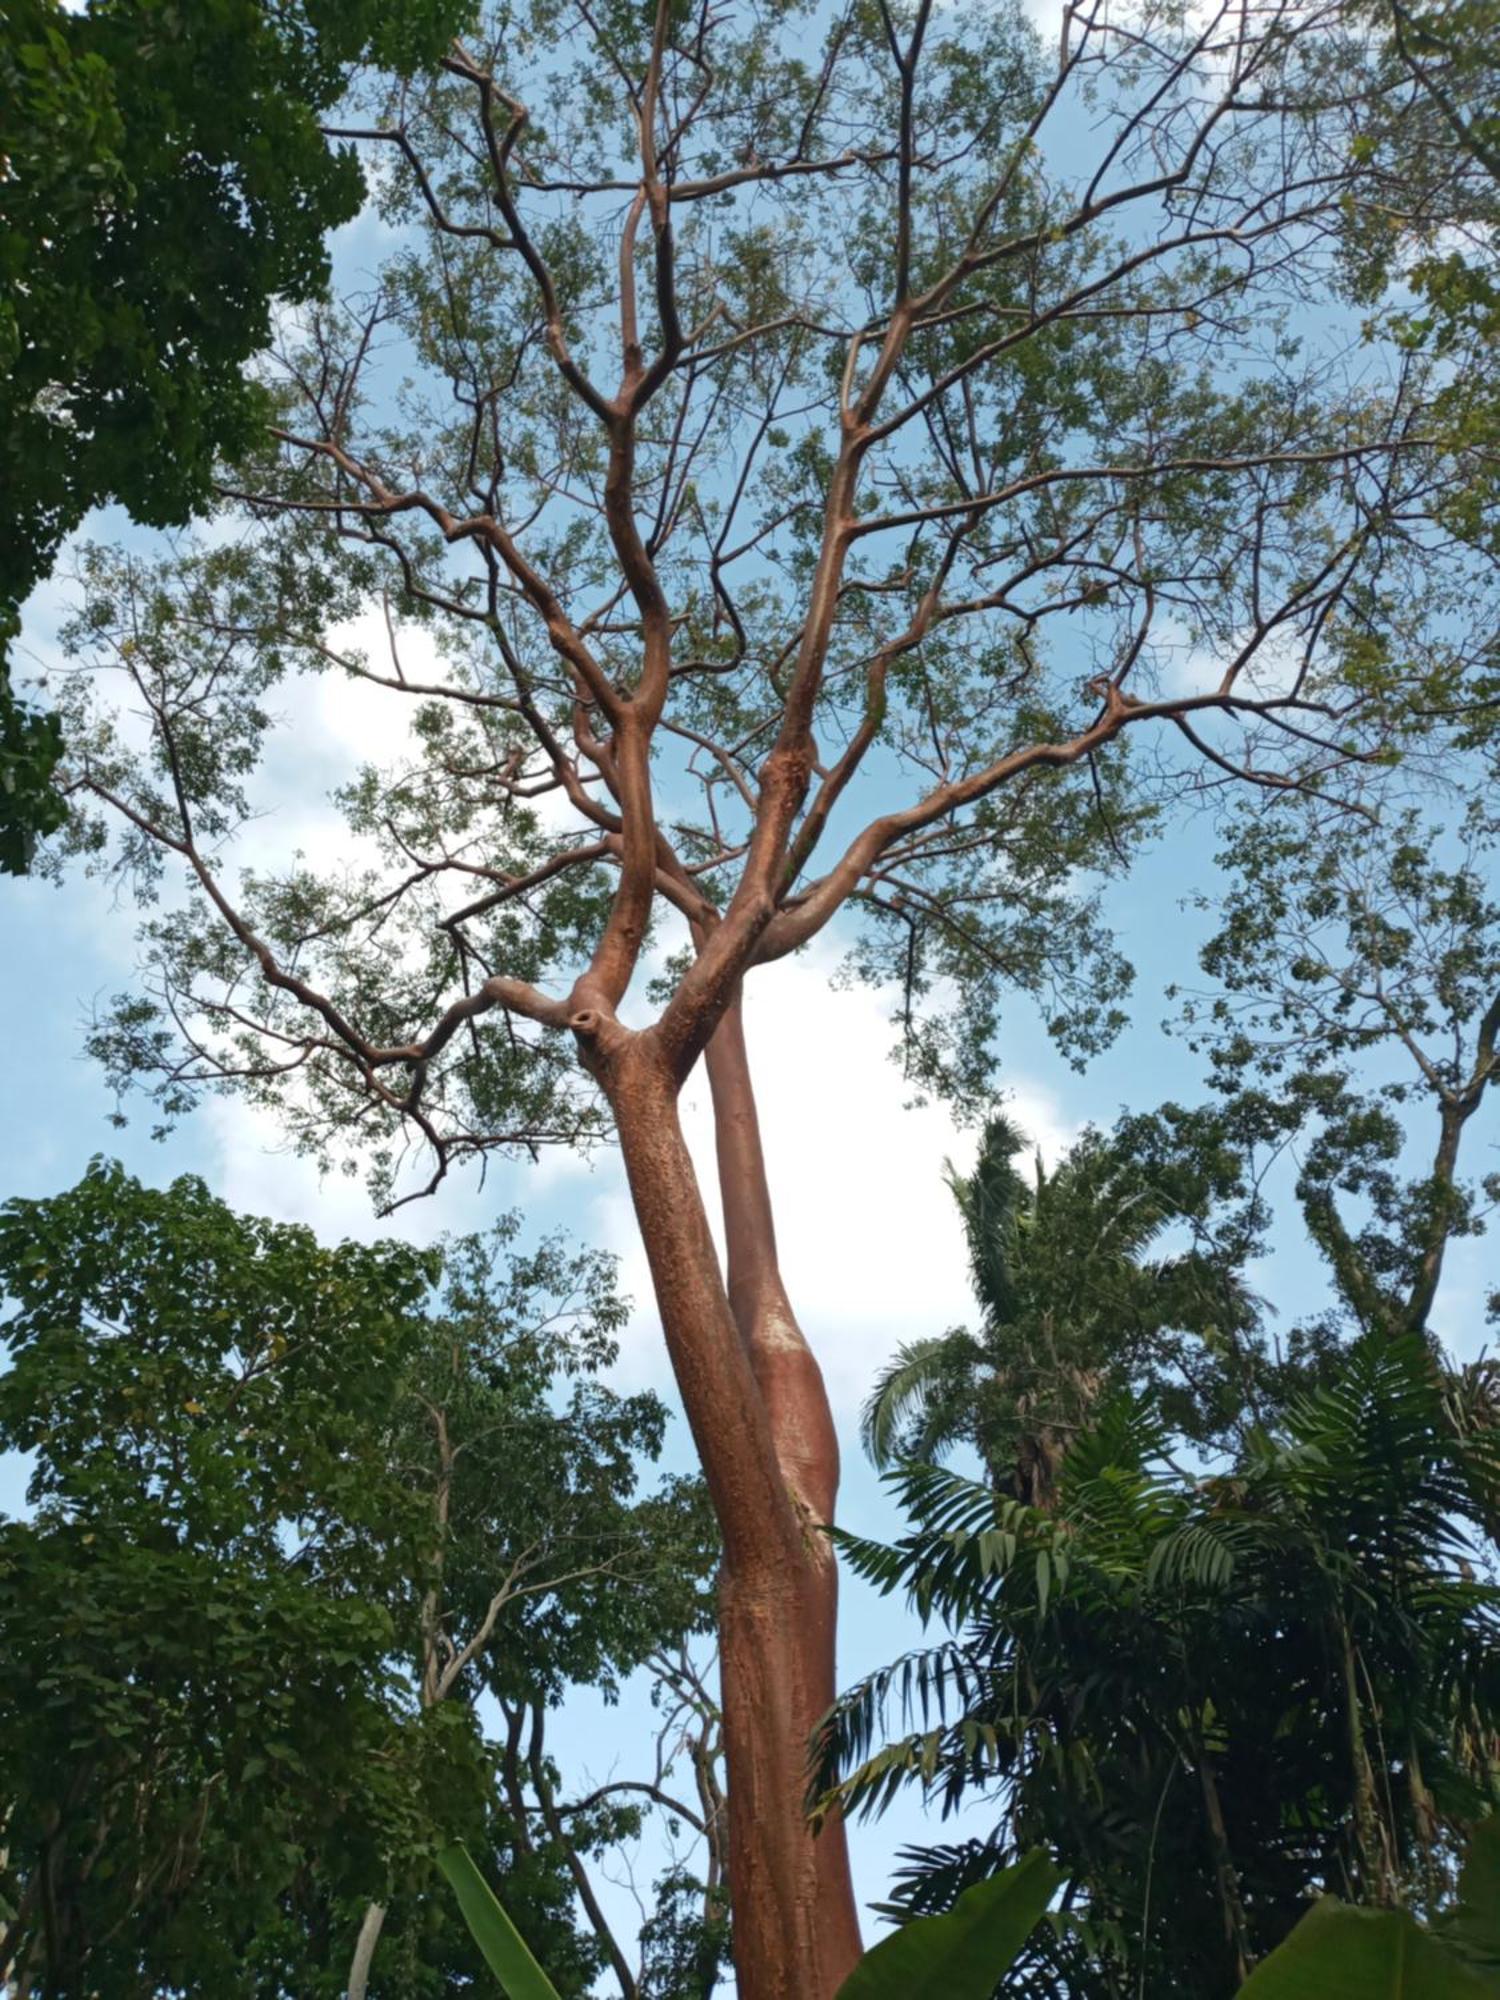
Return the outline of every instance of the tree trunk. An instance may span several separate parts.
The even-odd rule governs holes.
[[[677,1113],[677,1085],[652,1033],[616,1036],[613,1048],[588,1051],[610,1098],[669,1353],[722,1534],[719,1635],[728,1795],[730,1896],[739,2000],[829,2000],[859,1955],[860,1943],[843,1826],[833,1821],[815,1839],[805,1814],[809,1738],[835,1694],[836,1569],[820,1524],[831,1518],[838,1473],[836,1440],[819,1371],[794,1320],[777,1272],[754,1107],[736,1007],[709,1045],[735,1302],[732,1306]]]
[[[1236,1985],[1242,1985],[1249,1976],[1252,1960],[1239,1884],[1216,1780],[1206,1745],[1199,1729],[1194,1725],[1190,1730],[1192,1750],[1199,1778],[1227,1944],[1234,1953]]]
[[[1408,1299],[1405,1330],[1423,1334],[1434,1304],[1456,1215],[1455,1184],[1460,1147],[1466,1122],[1477,1107],[1481,1097],[1471,1087],[1465,1094],[1444,1097],[1440,1109],[1440,1136],[1433,1167],[1431,1206],[1426,1222],[1427,1239]]]
[[[385,1907],[377,1902],[371,1902],[366,1909],[358,1935],[351,1963],[347,1989],[347,2000],[365,2000],[372,1961],[384,1922]]]

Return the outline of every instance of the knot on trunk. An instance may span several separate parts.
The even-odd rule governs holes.
[[[602,1079],[604,1070],[613,1069],[626,1045],[638,1040],[637,1036],[621,1022],[610,1006],[587,1002],[572,1009],[568,1016],[567,1025],[576,1038],[580,1059],[589,1072]]]

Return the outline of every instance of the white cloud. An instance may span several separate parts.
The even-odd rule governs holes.
[[[335,1172],[321,1173],[315,1161],[291,1151],[276,1111],[236,1096],[212,1098],[200,1111],[219,1159],[211,1179],[216,1192],[235,1210],[280,1221],[309,1223],[325,1241],[396,1235],[426,1243],[446,1228],[463,1226],[439,1203],[412,1204],[392,1218],[377,1218],[362,1179]]]
[[[836,992],[829,983],[839,950],[828,942],[790,962],[759,969],[747,983],[747,1032],[772,1185],[783,1270],[796,1311],[821,1361],[841,1427],[849,1424],[877,1368],[899,1341],[945,1329],[974,1316],[961,1227],[943,1177],[945,1160],[969,1166],[977,1138],[940,1105],[906,1108],[907,1086],[890,1057],[889,996],[862,986]],[[590,1161],[553,1149],[538,1167],[497,1163],[484,1190],[471,1172],[455,1176],[431,1199],[376,1219],[361,1179],[319,1174],[316,1164],[287,1152],[274,1112],[229,1097],[213,1101],[204,1112],[220,1160],[214,1183],[233,1206],[254,1213],[313,1222],[324,1237],[400,1234],[425,1242],[440,1233],[481,1227],[509,1205],[525,1207],[539,1227],[561,1220],[575,1235],[620,1256],[623,1286],[636,1305],[616,1375],[623,1385],[669,1387],[670,1376],[644,1256],[617,1152],[604,1147]],[[719,1224],[709,1090],[701,1065],[683,1091],[682,1116],[717,1237]],[[1011,1092],[1011,1112],[1051,1162],[1074,1133],[1050,1093],[1022,1083]]]
[[[268,757],[257,787],[258,817],[244,839],[260,868],[283,864],[300,851],[314,871],[378,862],[375,842],[352,836],[331,796],[367,766],[389,773],[411,762],[415,748],[411,724],[422,697],[352,676],[331,663],[324,670],[296,675],[274,691],[270,701],[278,724],[268,738]],[[355,618],[327,630],[328,647],[343,657],[362,656],[374,673],[393,675],[392,641],[382,610],[373,604]],[[394,635],[399,669],[413,683],[441,687],[454,678],[430,631],[403,625]],[[530,802],[545,826],[562,832],[579,826],[576,813],[559,791]]]
[[[943,1179],[944,1163],[971,1164],[976,1140],[940,1105],[906,1109],[907,1086],[890,1057],[889,997],[863,986],[836,992],[829,986],[838,948],[828,944],[789,962],[760,969],[747,982],[746,1021],[785,1280],[803,1328],[820,1359],[839,1421],[847,1425],[878,1367],[900,1340],[943,1330],[974,1315],[964,1245],[955,1205]],[[648,1274],[619,1164],[611,1154],[596,1163],[592,1198],[580,1187],[580,1229],[621,1256],[625,1285],[638,1306],[621,1363],[627,1377],[661,1384],[667,1367]],[[709,1090],[700,1065],[683,1092],[683,1120],[715,1229],[719,1233]],[[1052,1161],[1072,1136],[1050,1094],[1022,1083],[1011,1093],[1012,1114]]]
[[[267,737],[268,757],[255,791],[258,816],[237,844],[262,872],[284,865],[299,851],[315,871],[376,860],[374,843],[352,837],[331,795],[368,764],[383,768],[399,763],[411,745],[412,696],[351,677],[331,664],[324,672],[297,674],[275,690],[270,699],[277,725]],[[389,642],[382,614],[373,607],[358,618],[327,632],[327,644],[341,654],[364,654],[375,671],[388,671]],[[417,633],[401,635],[403,665],[414,678],[441,677],[429,636]]]

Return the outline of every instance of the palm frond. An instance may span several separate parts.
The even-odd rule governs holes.
[[[886,1477],[916,1529],[891,1546],[833,1529],[833,1539],[851,1570],[885,1594],[904,1587],[923,1622],[937,1614],[953,1624],[963,1623],[997,1578],[1002,1578],[1024,1557],[1033,1564],[1038,1548],[1051,1549],[1059,1537],[1058,1524],[1049,1514],[997,1493],[984,1483],[930,1463],[911,1461],[900,1464]]]
[[[1016,1245],[1019,1224],[1035,1205],[1035,1194],[1013,1163],[1028,1143],[1018,1127],[1002,1113],[987,1122],[974,1168],[968,1175],[959,1174],[949,1163],[946,1178],[963,1217],[975,1290],[987,1318],[1003,1322],[1013,1317],[1018,1303]]]
[[[965,1412],[971,1407],[974,1370],[983,1357],[978,1343],[961,1328],[945,1334],[902,1344],[879,1375],[861,1413],[861,1438],[867,1455],[877,1468],[885,1471],[899,1455],[935,1456],[958,1440]]]
[[[979,1704],[983,1673],[966,1644],[949,1639],[936,1646],[907,1653],[849,1689],[825,1717],[814,1739],[810,1793],[815,1811],[822,1812],[834,1804],[863,1818],[880,1815],[907,1779],[923,1776],[930,1782],[941,1758],[938,1748],[945,1733],[950,1707],[958,1709],[960,1732],[968,1719],[964,1711]],[[877,1749],[893,1710],[908,1733]]]

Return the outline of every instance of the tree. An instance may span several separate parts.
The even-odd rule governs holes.
[[[323,1249],[308,1231],[237,1217],[190,1179],[158,1194],[101,1165],[68,1194],[0,1211],[0,1254],[13,1365],[0,1380],[0,1442],[35,1452],[33,1519],[0,1528],[6,1920],[0,1954],[27,1993],[204,1991],[337,1997],[369,1981],[378,1927],[359,1915],[372,1893],[392,1910],[371,1993],[420,2000],[479,1973],[473,1947],[430,1867],[434,1845],[462,1834],[499,1868],[561,1990],[585,1991],[604,1951],[572,1922],[579,1852],[630,1827],[602,1798],[555,1832],[544,1821],[550,1767],[538,1757],[535,1788],[511,1789],[473,1714],[480,1689],[520,1690],[542,1708],[575,1681],[603,1683],[700,1622],[708,1551],[691,1497],[675,1487],[635,1499],[639,1460],[658,1449],[664,1412],[652,1396],[615,1399],[592,1380],[622,1313],[607,1263],[552,1242],[522,1257],[506,1237],[421,1253],[395,1243]]]
[[[1127,1394],[1103,1412],[1062,1461],[1055,1510],[1032,1508],[946,1470],[912,1461],[892,1476],[913,1524],[895,1548],[845,1540],[854,1567],[887,1590],[903,1587],[955,1634],[875,1675],[844,1698],[824,1743],[829,1799],[877,1812],[908,1782],[951,1807],[973,1790],[995,1800],[996,1826],[987,1839],[908,1854],[896,1914],[946,1907],[958,1890],[1035,1844],[1048,1845],[1072,1882],[1060,1925],[1039,1935],[1022,1992],[1053,1995],[1229,1994],[1294,1925],[1312,1894],[1333,1893],[1379,1907],[1435,1908],[1451,1885],[1462,1826],[1500,1808],[1500,1591],[1472,1570],[1500,1472],[1493,1432],[1476,1442],[1455,1436],[1432,1359],[1417,1337],[1363,1336],[1326,1388],[1301,1396],[1222,1473],[1198,1478],[1166,1466],[1160,1423]],[[909,1732],[879,1743],[887,1702],[894,1698]]]
[[[1232,815],[1222,831],[1223,892],[1199,900],[1219,921],[1200,958],[1214,984],[1183,999],[1184,1025],[1192,1047],[1208,1050],[1218,1103],[1122,1119],[1111,1134],[1088,1133],[1053,1173],[1025,1180],[1011,1163],[1024,1141],[1003,1118],[990,1125],[973,1174],[952,1179],[969,1238],[974,1288],[985,1318],[979,1336],[961,1330],[903,1345],[878,1379],[865,1413],[865,1444],[876,1464],[933,1456],[960,1439],[977,1445],[997,1486],[1013,1481],[1017,1497],[1044,1505],[1058,1458],[1098,1401],[1120,1388],[1149,1389],[1172,1433],[1202,1448],[1223,1443],[1238,1419],[1270,1405],[1351,1330],[1426,1330],[1452,1240],[1479,1233],[1500,1189],[1493,1173],[1475,1187],[1460,1174],[1463,1145],[1500,1076],[1500,910],[1493,901],[1494,816],[1475,801],[1451,829],[1407,806],[1353,818],[1304,800]],[[1335,1311],[1292,1328],[1282,1344],[1286,1367],[1271,1362],[1241,1272],[1260,1244],[1268,1211],[1259,1191],[1270,1157],[1300,1143],[1296,1191],[1306,1226],[1328,1261]],[[1187,1245],[1176,1255],[1143,1264],[1142,1251],[1170,1226]],[[1432,1116],[1431,1162],[1412,1174],[1410,1154],[1423,1146],[1424,1111]]]
[[[1049,1176],[1038,1157],[1030,1179],[1012,1164],[1025,1139],[1003,1115],[988,1123],[973,1173],[948,1177],[965,1224],[982,1327],[977,1335],[962,1329],[904,1344],[879,1376],[864,1411],[863,1440],[875,1465],[888,1468],[897,1458],[932,1459],[965,1440],[980,1450],[994,1485],[1037,1507],[1049,1507],[1069,1441],[1087,1426],[1097,1406],[1124,1388],[1153,1388],[1174,1430],[1207,1445],[1254,1401],[1257,1356],[1246,1345],[1258,1314],[1240,1275],[1256,1242],[1257,1204],[1246,1180],[1244,1155],[1228,1144],[1222,1119],[1168,1107],[1154,1116],[1125,1119],[1110,1135],[1088,1131]],[[1186,1247],[1148,1260],[1150,1247],[1174,1227],[1188,1237]]]
[[[1496,1189],[1465,1184],[1459,1154],[1493,1100],[1500,928],[1489,881],[1495,829],[1480,803],[1449,829],[1408,809],[1331,814],[1304,798],[1231,815],[1224,830],[1227,879],[1201,959],[1214,984],[1186,1001],[1188,1035],[1210,1054],[1217,1099],[1195,1111],[1124,1118],[1108,1142],[1090,1133],[1025,1206],[1006,1128],[957,1191],[971,1219],[976,1291],[990,1308],[983,1344],[950,1339],[981,1395],[967,1432],[989,1459],[988,1491],[911,1462],[897,1476],[915,1527],[898,1551],[855,1548],[862,1567],[969,1630],[856,1690],[829,1741],[829,1762],[856,1760],[846,1791],[876,1810],[898,1783],[919,1780],[951,1805],[970,1786],[996,1786],[1002,1811],[991,1841],[912,1855],[900,1906],[926,1909],[1016,1845],[1046,1838],[1073,1874],[1080,1920],[1040,1957],[1035,1976],[1072,1992],[1228,1990],[1281,1935],[1311,1891],[1431,1907],[1450,1877],[1464,1820],[1496,1805],[1494,1514],[1497,1429],[1493,1363],[1452,1367],[1428,1332],[1449,1245],[1481,1227]],[[1152,1164],[1170,1166],[1182,1213],[1202,1223],[1192,1190],[1261,1191],[1271,1159],[1295,1144],[1297,1205],[1329,1271],[1332,1307],[1298,1317],[1268,1360],[1254,1313],[1234,1351],[1232,1453],[1209,1476],[1187,1474],[1163,1453],[1218,1442],[1178,1380],[1214,1380],[1218,1329],[1205,1323],[1203,1358],[1139,1339],[1138,1265],[1116,1259],[1116,1219],[1133,1199],[1151,1224]],[[872,1443],[928,1456],[943,1439],[948,1381],[894,1361],[873,1406]],[[1015,1492],[1014,1461],[1038,1450],[1015,1387],[1049,1411],[1066,1396],[1081,1434],[1051,1440],[1059,1490]],[[1221,1238],[1209,1272],[1231,1289],[1267,1218],[1260,1192]],[[893,1688],[919,1728],[867,1758],[876,1712]],[[1164,1160],[1131,1135],[1175,1134]],[[895,1430],[909,1382],[916,1419]]]
[[[265,422],[264,394],[245,366],[270,340],[275,303],[308,301],[327,285],[327,233],[359,210],[364,181],[351,149],[327,144],[317,121],[341,95],[354,66],[369,59],[404,69],[436,56],[469,12],[462,0],[307,0],[274,9],[254,0],[202,0],[188,8],[151,0],[93,0],[81,11],[56,0],[6,0],[0,12],[0,278],[0,787],[0,871],[24,873],[36,835],[56,830],[60,815],[47,779],[62,749],[55,721],[16,700],[3,667],[20,606],[92,506],[118,499],[142,522],[181,524],[208,502],[215,456],[243,449]]]
[[[1450,337],[1465,313],[1451,314],[1451,308],[1494,308],[1494,265],[1487,225],[1494,224],[1500,171],[1500,136],[1494,111],[1495,15],[1490,0],[1436,0],[1436,4],[1411,6],[1408,0],[1379,0],[1358,10],[1371,31],[1368,54],[1392,100],[1383,107],[1384,90],[1371,93],[1365,148],[1373,157],[1380,153],[1391,177],[1416,174],[1431,187],[1442,184],[1441,204],[1452,226],[1446,245],[1429,225],[1414,232],[1425,255],[1414,265],[1415,288],[1440,317],[1426,329],[1435,333],[1443,319]],[[1410,211],[1405,198],[1392,211],[1397,227],[1410,231]],[[1402,90],[1402,83],[1415,83],[1414,95]],[[1364,247],[1379,257],[1372,238]]]
[[[1304,1137],[1296,1190],[1308,1228],[1327,1259],[1342,1309],[1358,1328],[1395,1332],[1428,1328],[1451,1240],[1483,1230],[1485,1210],[1500,1199],[1500,1180],[1490,1173],[1475,1187],[1460,1172],[1464,1141],[1495,1101],[1500,1072],[1500,905],[1495,900],[1492,863],[1500,827],[1481,797],[1449,824],[1409,807],[1331,827],[1316,809],[1242,817],[1231,826],[1225,855],[1231,870],[1216,912],[1220,924],[1200,956],[1213,985],[1184,998],[1184,1021],[1192,1046],[1207,1050],[1215,1083],[1240,1122],[1281,1143]],[[1424,1170],[1406,1172],[1411,1147],[1428,1147]]]
[[[215,544],[164,563],[92,556],[74,640],[81,665],[120,676],[152,739],[129,744],[78,678],[69,696],[71,843],[101,854],[108,814],[147,893],[180,868],[192,893],[149,925],[150,993],[129,998],[96,1038],[122,1079],[155,1081],[168,1114],[231,1081],[277,1103],[299,1143],[334,1155],[374,1145],[378,1192],[402,1199],[400,1139],[426,1147],[433,1177],[490,1150],[618,1138],[672,1361],[724,1541],[719,1630],[737,1979],[745,2000],[830,1995],[858,1954],[858,1925],[838,1821],[813,1840],[804,1815],[806,1740],[834,1696],[836,1439],[818,1368],[782,1283],[740,1008],[744,983],[853,912],[859,970],[898,981],[905,1056],[916,1087],[985,1093],[1001,991],[1040,995],[1062,1047],[1081,1056],[1112,1032],[1126,979],[1087,888],[1139,840],[1152,798],[1128,784],[1127,740],[1182,747],[1188,781],[1339,790],[1394,755],[1427,694],[1461,686],[1487,613],[1488,558],[1434,516],[1470,472],[1464,438],[1425,425],[1441,364],[1397,350],[1354,385],[1341,372],[1338,327],[1299,346],[1289,320],[1305,291],[1337,292],[1341,233],[1365,186],[1345,107],[1304,115],[1306,69],[1342,31],[1317,7],[1124,23],[1071,10],[1055,50],[1002,9],[695,10],[665,1],[585,16],[501,5],[425,79],[380,93],[330,131],[375,155],[396,244],[371,294],[286,331],[275,431],[220,483],[226,514]],[[411,754],[342,793],[358,857],[348,872],[298,867],[235,878],[223,848],[243,822],[278,680],[324,667],[410,703]],[[713,1089],[728,1256],[721,1272],[676,1101],[700,1056]],[[375,603],[388,619],[389,655],[340,642],[338,623]],[[654,1016],[635,1013],[644,953],[664,952]],[[417,667],[409,647],[424,626],[440,658]]]
[[[1356,0],[1350,12],[1355,38],[1325,67],[1324,92],[1347,101],[1352,93],[1362,100],[1357,147],[1383,194],[1362,208],[1350,208],[1344,252],[1355,290],[1372,307],[1372,318],[1407,349],[1444,356],[1449,378],[1433,409],[1439,426],[1483,449],[1488,470],[1451,499],[1443,514],[1455,533],[1494,550],[1497,530],[1496,425],[1490,362],[1500,324],[1500,263],[1495,259],[1500,208],[1500,139],[1493,110],[1500,96],[1494,0]],[[1486,670],[1460,690],[1434,691],[1437,705],[1449,704],[1471,739],[1495,745],[1500,686],[1493,653]],[[1400,280],[1394,299],[1385,294],[1393,274]]]
[[[506,1729],[496,1757],[496,1786],[514,1828],[513,1849],[535,1869],[564,1866],[625,2000],[636,2000],[639,1968],[607,1922],[586,1866],[586,1856],[637,1831],[640,1814],[620,1805],[642,1796],[691,1821],[712,1852],[720,1834],[708,1809],[699,1816],[666,1791],[674,1758],[664,1743],[650,1777],[603,1786],[582,1803],[561,1804],[545,1741],[546,1714],[570,1684],[616,1690],[621,1673],[648,1663],[660,1683],[682,1672],[659,1655],[703,1629],[714,1540],[696,1489],[680,1480],[627,1508],[639,1457],[660,1449],[665,1412],[650,1393],[621,1399],[586,1378],[616,1355],[613,1334],[625,1318],[609,1260],[548,1242],[535,1257],[514,1257],[497,1284],[494,1247],[472,1240],[450,1256],[446,1314],[412,1376],[391,1451],[406,1491],[422,1496],[432,1545],[413,1570],[400,1624],[424,1713],[482,1690],[497,1702]],[[385,1918],[372,1903],[361,1927],[359,1953],[367,1970]],[[560,1418],[542,1391],[568,1376],[581,1378]],[[363,2000],[363,1987],[351,1976],[348,2000]]]

